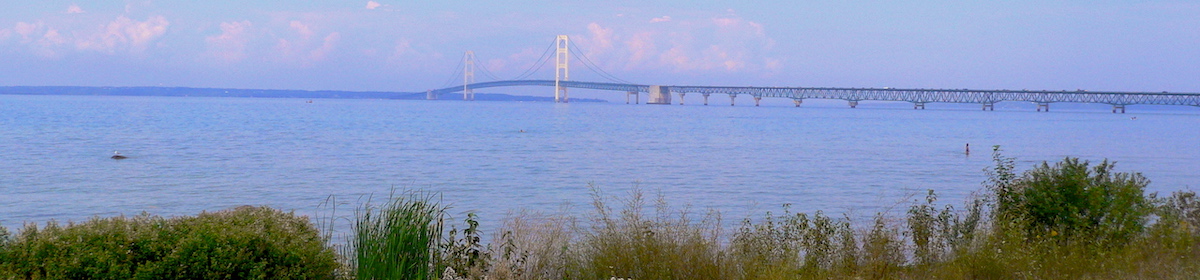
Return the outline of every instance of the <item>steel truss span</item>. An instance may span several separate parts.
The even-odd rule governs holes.
[[[739,95],[748,95],[758,98],[769,97],[799,100],[808,99],[837,99],[855,102],[860,101],[902,101],[916,104],[935,103],[968,103],[988,105],[1006,101],[1022,101],[1042,104],[1057,103],[1088,103],[1107,104],[1124,107],[1126,105],[1167,105],[1200,106],[1200,93],[1106,92],[1088,91],[998,90],[942,89],[847,88],[791,87],[737,87],[715,86],[666,86],[671,93],[697,93],[707,96],[711,94],[727,94],[732,97]],[[572,81],[560,81],[559,86],[573,88],[648,93],[650,85]],[[555,86],[555,80],[508,80],[504,81],[485,82],[468,84],[466,88],[475,89],[497,87],[526,86]],[[463,90],[465,86],[457,86],[440,89],[430,90],[430,94],[438,96]]]

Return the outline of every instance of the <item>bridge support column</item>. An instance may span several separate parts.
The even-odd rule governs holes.
[[[636,91],[628,91],[626,97],[626,104],[629,104],[630,96],[631,95],[635,96],[634,97],[634,104],[639,104],[640,100],[640,97],[638,92]]]
[[[989,111],[994,111],[994,103],[983,103],[982,108],[982,110],[986,111],[991,110]]]
[[[733,94],[728,95],[730,96],[731,102],[731,106],[734,106],[735,104],[735,100],[736,96],[737,95]]]
[[[923,110],[925,109],[925,103],[923,102],[915,102],[914,105],[914,109],[918,109]]]
[[[668,86],[663,86],[651,85],[648,90],[648,100],[647,104],[656,104],[667,105],[671,104],[670,90]]]
[[[1049,103],[1042,102],[1038,102],[1040,103],[1037,103],[1037,111],[1041,112],[1044,108],[1045,112],[1049,112]]]
[[[706,93],[704,93],[702,94],[704,101],[704,105],[707,106],[708,104],[708,98],[710,94]]]
[[[859,102],[857,101],[852,101],[854,100],[850,101],[849,102],[849,106],[852,108],[856,108],[856,106],[857,106]]]
[[[755,105],[756,107],[760,105],[761,97],[759,96],[755,96],[754,99],[755,101]]]
[[[1126,113],[1125,109],[1126,105],[1122,104],[1115,104],[1114,103],[1112,112],[1116,114],[1119,108],[1120,112],[1121,113]]]
[[[683,92],[681,92],[677,95],[679,95],[679,105],[684,105],[684,99],[685,93]]]
[[[430,91],[427,91],[426,99],[429,100],[438,100],[437,95],[434,94],[432,90],[428,90]]]
[[[795,107],[800,107],[803,101],[802,99],[794,99],[793,101],[795,105]]]

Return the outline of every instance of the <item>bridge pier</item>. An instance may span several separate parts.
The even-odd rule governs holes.
[[[994,111],[994,103],[983,103],[982,108],[982,110],[986,111],[991,110],[989,111]]]
[[[856,108],[859,102],[857,101],[852,100],[850,101],[849,102],[849,106],[852,108]]]
[[[1044,108],[1045,112],[1049,112],[1049,103],[1043,102],[1038,102],[1037,105],[1037,111],[1040,112],[1041,112]]]
[[[1122,104],[1115,104],[1114,103],[1112,112],[1115,113],[1117,113],[1118,108],[1120,111],[1120,113],[1126,113],[1125,109],[1126,105]]]
[[[793,101],[795,105],[795,107],[800,107],[803,101],[803,99],[795,98],[797,99],[793,99]]]
[[[649,87],[648,100],[647,104],[656,104],[667,105],[671,104],[671,98],[670,94],[671,92],[668,86],[663,86],[653,85]]]
[[[427,92],[426,99],[429,100],[436,100],[438,99],[436,94],[434,94],[432,90],[428,90]]]
[[[923,110],[925,109],[925,103],[923,102],[914,102],[914,109],[918,109]]]
[[[680,92],[679,94],[678,92],[679,98],[679,105],[684,105],[684,98],[685,94],[684,92]]]
[[[736,94],[729,94],[731,102],[731,106],[734,106],[735,104],[735,102]]]
[[[757,96],[754,97],[755,102],[755,106],[758,107],[760,104],[760,102],[762,98],[763,97]]]
[[[704,101],[704,105],[707,106],[708,104],[708,98],[710,94],[706,93],[704,93],[702,94]]]

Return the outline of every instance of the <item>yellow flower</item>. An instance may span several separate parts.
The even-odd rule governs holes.
[[[1053,237],[1058,235],[1058,232],[1054,230],[1051,230],[1050,236]]]

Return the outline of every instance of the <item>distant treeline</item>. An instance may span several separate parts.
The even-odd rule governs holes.
[[[81,87],[59,86],[13,86],[11,87],[0,87],[0,94],[27,95],[81,95],[104,96],[169,96],[192,97],[245,97],[268,98],[336,98],[359,99],[390,99],[421,100],[426,98],[426,92],[390,92],[368,91],[322,91],[288,90],[236,89],[206,88],[172,87]],[[503,94],[476,93],[476,100],[485,101],[553,101],[553,97],[520,96]],[[577,102],[606,102],[598,99],[571,99]],[[461,100],[452,95],[446,95],[441,99],[448,100]]]

